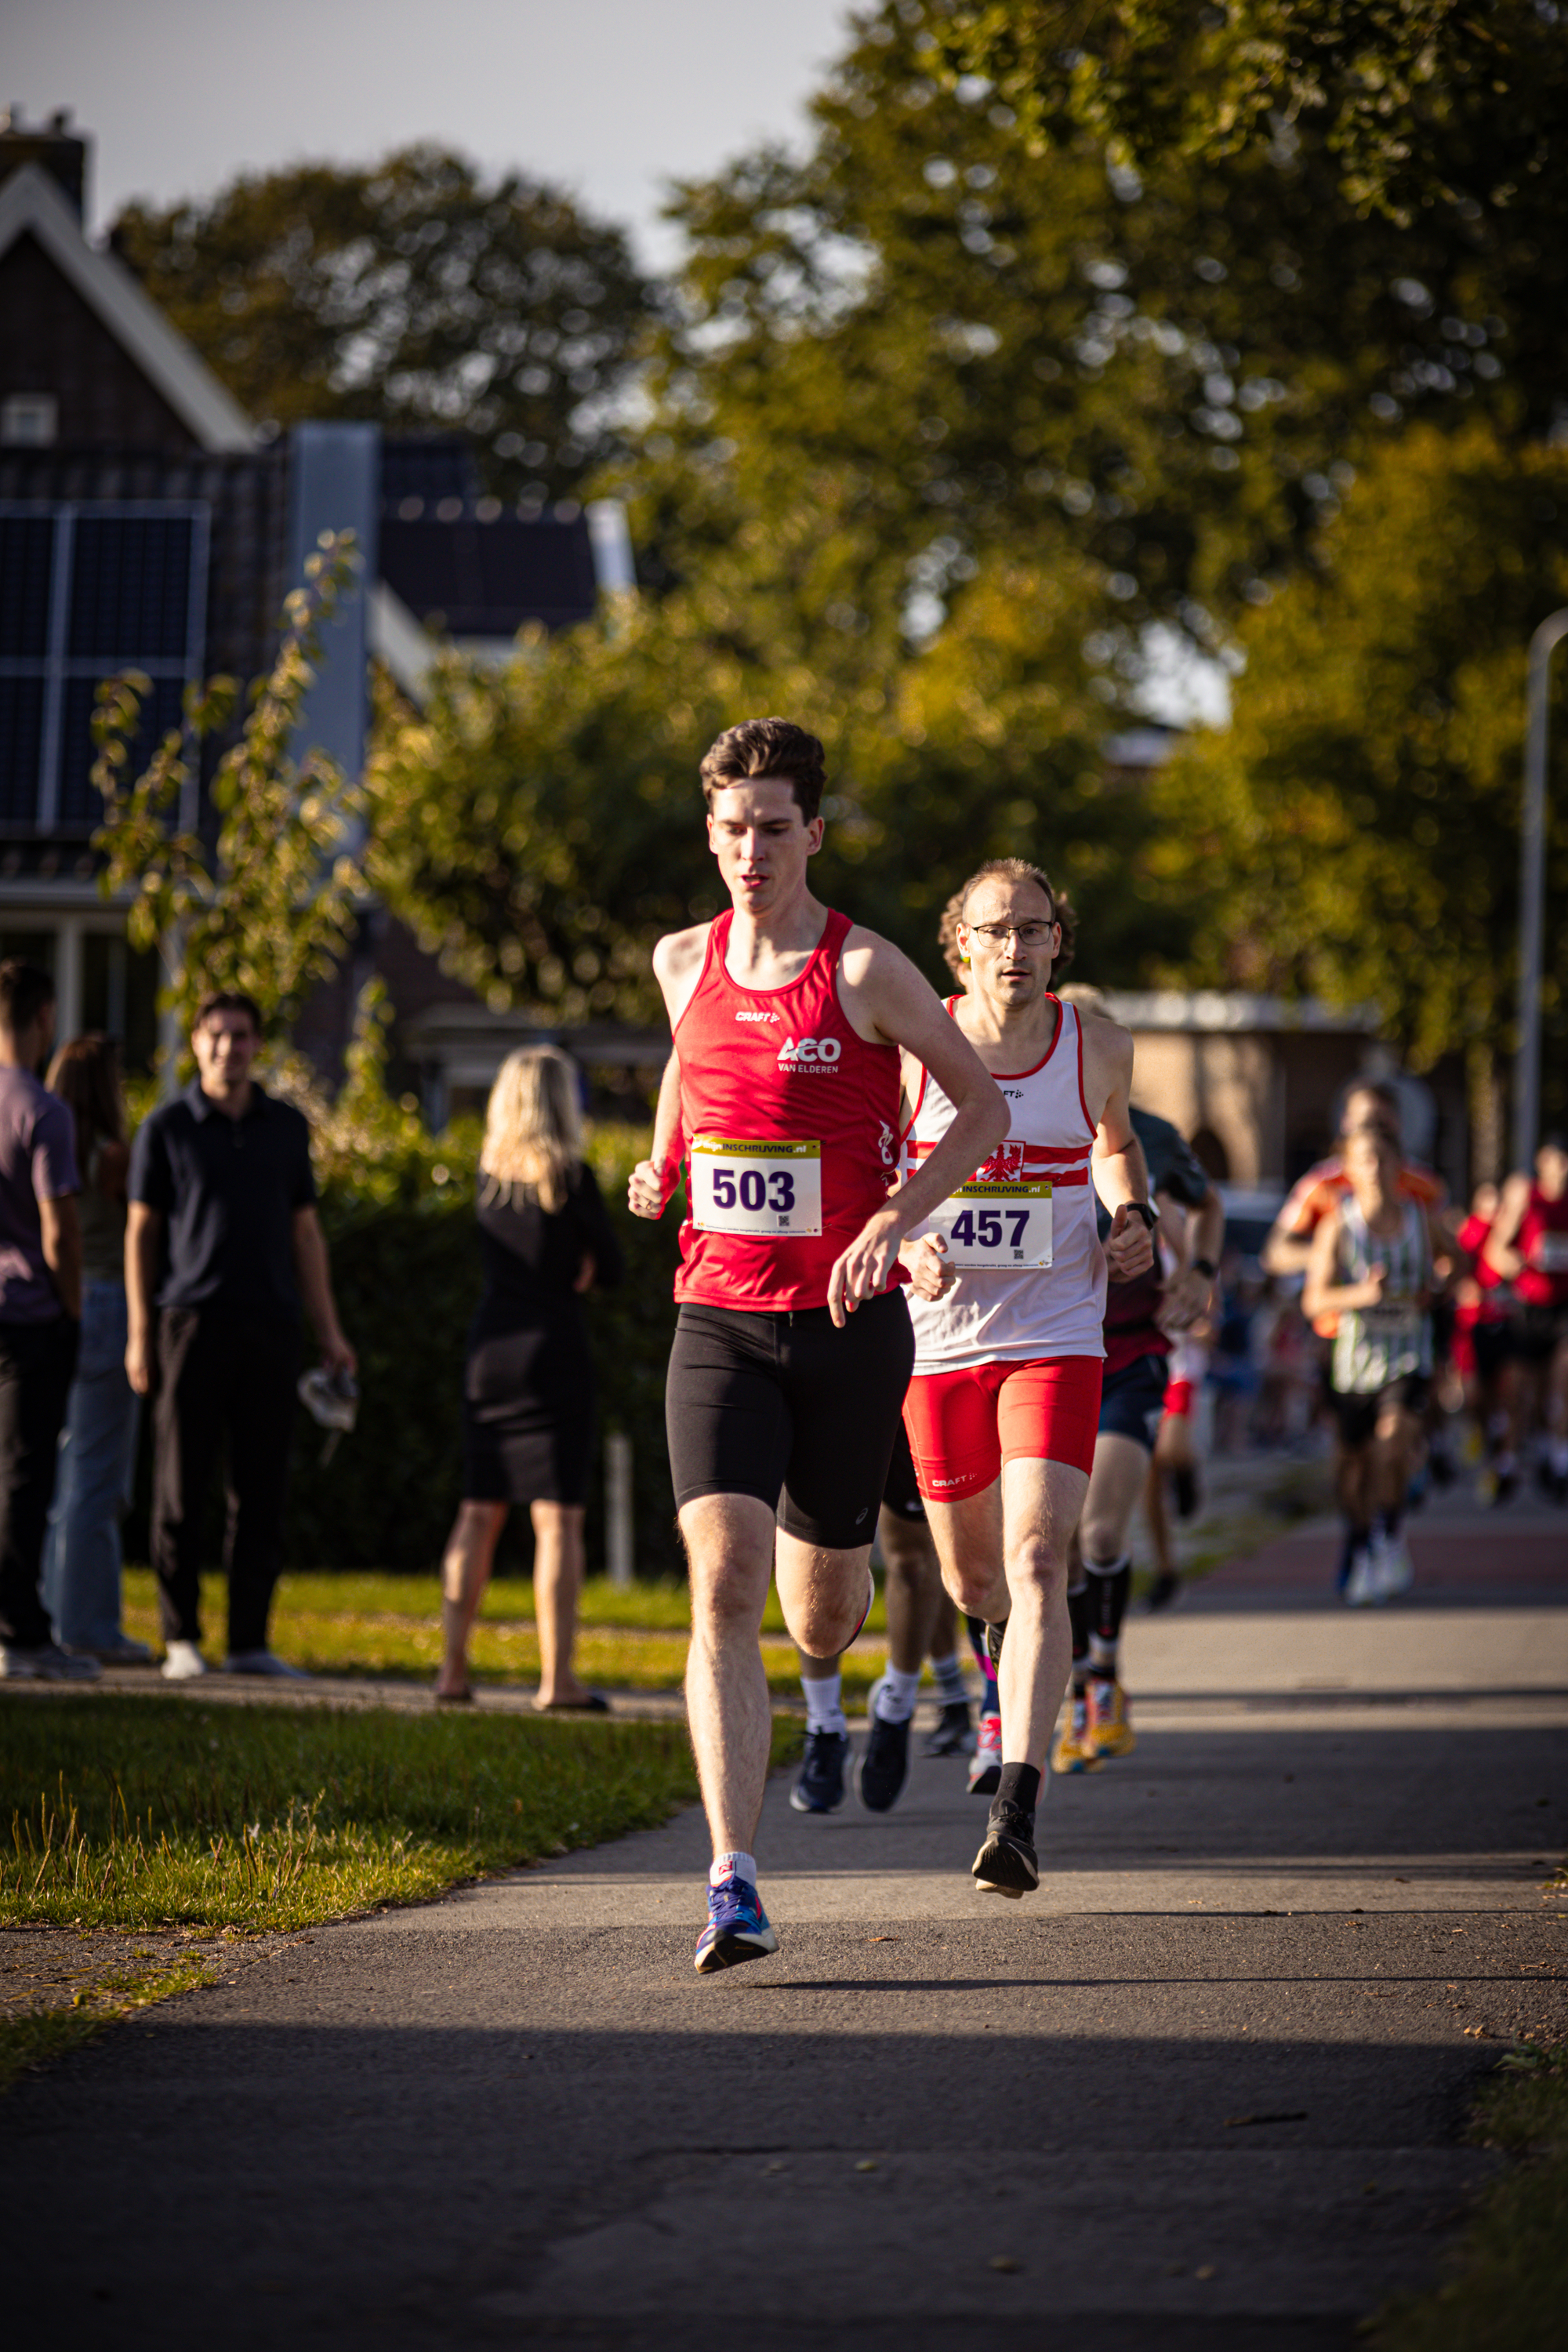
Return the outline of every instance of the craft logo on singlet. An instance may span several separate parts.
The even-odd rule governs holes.
[[[766,1011],[738,1010],[733,1016],[738,1023],[761,1024],[776,1024],[780,1017],[775,1012]]]
[[[778,1054],[777,1064],[780,1067],[830,1068],[838,1063],[842,1051],[842,1041],[829,1035],[822,1038],[804,1037],[797,1041],[789,1036]]]

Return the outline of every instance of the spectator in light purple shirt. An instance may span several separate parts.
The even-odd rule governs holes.
[[[58,1445],[77,1357],[81,1306],[81,1250],[76,1196],[79,1189],[71,1114],[35,1075],[53,1042],[56,992],[49,974],[16,958],[0,961],[0,1678],[95,1679],[97,1661],[69,1654],[55,1643],[38,1588],[43,1548],[54,1484]]]

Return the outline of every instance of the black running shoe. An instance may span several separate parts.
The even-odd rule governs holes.
[[[976,1744],[967,1700],[960,1700],[944,1705],[937,1725],[923,1743],[922,1754],[928,1758],[973,1753]]]
[[[1154,1613],[1171,1605],[1180,1593],[1182,1583],[1181,1576],[1175,1571],[1164,1571],[1157,1575],[1151,1587],[1147,1599],[1148,1612]]]
[[[802,1766],[789,1800],[794,1810],[808,1813],[828,1813],[837,1809],[845,1800],[845,1775],[850,1743],[846,1734],[807,1730]]]
[[[1191,1517],[1196,1513],[1200,1498],[1196,1473],[1191,1466],[1179,1466],[1171,1474],[1177,1517],[1184,1520]]]
[[[1014,1900],[1038,1888],[1039,1875],[1034,1840],[1034,1817],[1012,1803],[999,1799],[992,1807],[985,1840],[971,1870],[982,1891],[994,1892]]]
[[[856,1771],[857,1790],[863,1807],[882,1813],[894,1806],[905,1785],[909,1768],[910,1720],[900,1723],[888,1722],[876,1714],[874,1696],[867,1741]]]

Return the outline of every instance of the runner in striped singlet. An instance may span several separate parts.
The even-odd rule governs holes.
[[[1425,1206],[1401,1194],[1398,1151],[1386,1138],[1369,1129],[1346,1139],[1342,1165],[1349,1190],[1321,1221],[1314,1236],[1301,1303],[1308,1318],[1334,1317],[1336,1324],[1330,1370],[1330,1392],[1339,1435],[1338,1480],[1350,1568],[1343,1590],[1351,1606],[1382,1601],[1409,1587],[1413,1570],[1400,1529],[1429,1389],[1433,1358],[1431,1306],[1434,1283],[1431,1238]]]

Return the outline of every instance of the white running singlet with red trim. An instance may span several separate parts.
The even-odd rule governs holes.
[[[1035,1068],[1019,1074],[993,1073],[1012,1113],[1008,1136],[975,1175],[977,1181],[1050,1181],[1052,1187],[1052,1264],[1044,1269],[962,1271],[941,1300],[929,1303],[908,1292],[916,1340],[914,1377],[990,1362],[1104,1354],[1102,1333],[1107,1278],[1089,1165],[1097,1129],[1083,1095],[1082,1030],[1078,1009],[1051,997],[1058,1016],[1051,1047]],[[954,1108],[929,1072],[922,1070],[914,1112],[905,1134],[908,1163],[912,1170],[947,1133]],[[950,1016],[959,999],[945,1003]]]

